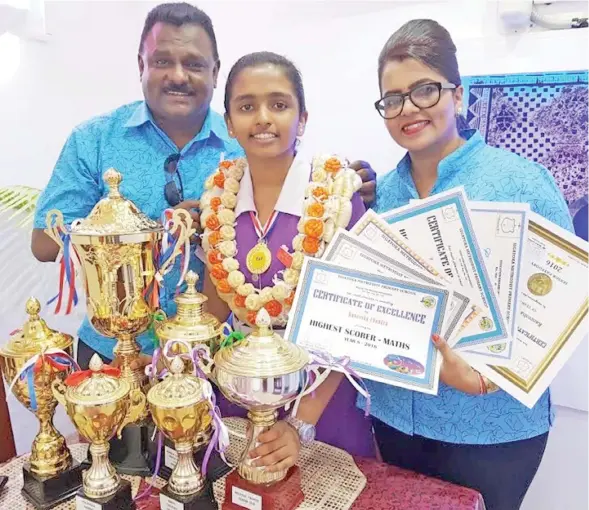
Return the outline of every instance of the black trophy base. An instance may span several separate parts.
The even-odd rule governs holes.
[[[204,489],[195,495],[183,497],[170,492],[167,485],[160,491],[160,506],[161,510],[218,510],[218,506],[214,497],[213,486],[210,480],[207,480]]]
[[[174,466],[177,460],[177,455],[172,442],[165,438],[162,452],[159,472],[158,476],[167,481],[170,477]],[[219,453],[214,449],[209,458],[207,469],[206,478],[214,482],[229,473],[231,469],[221,458]],[[197,466],[202,467],[202,463],[205,455],[208,443],[194,453],[194,460]],[[152,469],[155,469],[155,460],[157,452],[157,440],[152,442],[150,456],[153,461]]]
[[[79,490],[76,496],[76,510],[135,510],[136,508],[135,502],[133,501],[130,482],[126,480],[121,480],[120,486],[116,493],[110,497],[97,499],[89,498],[84,494],[83,489]]]
[[[154,431],[155,425],[151,422],[146,422],[140,425],[132,424],[126,425],[122,431],[121,440],[116,436],[110,440],[109,459],[118,473],[136,476],[147,477],[152,474],[149,447],[150,438]],[[89,451],[88,456],[91,461],[91,455]]]
[[[73,497],[82,485],[82,472],[87,467],[73,460],[71,468],[55,477],[41,477],[32,472],[28,461],[23,467],[23,487],[21,492],[25,499],[33,505],[36,510],[47,510]]]

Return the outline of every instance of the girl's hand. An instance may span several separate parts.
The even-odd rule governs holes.
[[[445,340],[438,335],[433,335],[432,338],[433,343],[440,352],[443,358],[440,374],[440,380],[446,384],[465,393],[473,395],[478,395],[482,393],[482,383],[480,375],[450,347]]]
[[[250,453],[250,458],[254,458],[253,466],[265,466],[268,472],[274,472],[287,469],[294,465],[298,459],[301,447],[298,432],[291,426],[283,421],[279,421],[267,431],[261,434],[258,439],[261,444]]]

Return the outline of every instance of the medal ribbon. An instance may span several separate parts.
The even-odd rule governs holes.
[[[257,235],[260,242],[268,236],[274,225],[278,216],[278,211],[274,210],[268,220],[265,226],[263,228],[259,220],[257,213],[250,211],[250,217],[255,230]]]

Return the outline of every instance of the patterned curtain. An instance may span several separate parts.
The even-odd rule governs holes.
[[[489,145],[509,150],[545,166],[551,171],[567,202],[573,219],[577,235],[587,240],[588,174],[588,72],[571,72],[477,76],[463,77],[463,84],[465,89],[464,102],[467,109],[467,122],[471,128],[477,128]]]

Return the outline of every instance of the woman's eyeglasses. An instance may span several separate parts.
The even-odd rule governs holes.
[[[180,174],[177,170],[178,162],[180,158],[180,154],[172,154],[164,161],[164,171],[166,179],[166,184],[164,190],[165,199],[169,204],[170,206],[174,207],[181,203],[184,199],[183,192],[183,186]],[[178,180],[179,186],[175,182],[174,176],[177,176]]]
[[[390,94],[380,99],[374,103],[375,108],[383,118],[389,120],[397,117],[402,113],[407,96],[417,108],[424,109],[430,108],[434,106],[439,102],[441,95],[441,91],[447,89],[447,90],[456,89],[456,85],[449,83],[431,82],[418,85],[405,93],[394,94]]]

